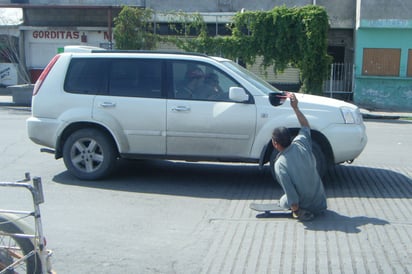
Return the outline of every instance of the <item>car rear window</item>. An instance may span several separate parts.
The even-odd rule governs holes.
[[[107,74],[109,65],[109,61],[105,59],[89,58],[73,58],[69,66],[65,81],[64,87],[65,91],[72,93],[97,94],[103,94],[107,93],[107,85],[108,79]]]
[[[162,60],[156,60],[133,58],[73,58],[70,64],[65,81],[64,88],[66,92],[74,93],[95,94],[107,94],[112,96],[133,97],[161,98],[162,76]]]

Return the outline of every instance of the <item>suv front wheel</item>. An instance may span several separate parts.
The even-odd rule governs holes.
[[[64,162],[68,170],[75,176],[80,179],[87,180],[97,180],[109,175],[112,172],[116,165],[117,156],[116,149],[114,144],[109,136],[100,130],[87,128],[89,129],[81,129],[74,132],[68,137],[63,147],[63,156]]]

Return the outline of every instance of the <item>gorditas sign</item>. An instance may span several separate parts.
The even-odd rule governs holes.
[[[31,33],[31,40],[37,40],[35,41],[46,40],[68,40],[72,41],[74,40],[78,40],[82,42],[87,42],[87,38],[91,36],[95,39],[92,40],[109,41],[109,35],[107,31],[83,31],[61,30],[32,30]]]
[[[79,29],[71,27],[65,28],[29,27],[23,28],[25,45],[26,66],[32,71],[30,72],[36,71],[36,76],[41,69],[42,70],[54,56],[56,54],[61,52],[65,45],[85,45],[106,48],[111,48],[112,44],[108,30],[104,28],[90,27],[91,28],[83,27]]]
[[[81,36],[79,31],[74,31],[54,30],[36,30],[32,32],[32,37],[35,39],[59,39],[70,40],[75,39],[73,40],[78,40]]]

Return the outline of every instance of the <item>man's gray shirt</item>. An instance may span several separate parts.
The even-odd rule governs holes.
[[[327,205],[326,200],[326,196],[324,190],[322,181],[316,169],[316,161],[312,153],[312,144],[310,132],[310,128],[306,127],[302,127],[299,132],[299,134],[295,137],[290,146],[280,153],[278,155],[275,164],[275,173],[278,181],[281,185],[287,197],[289,207],[293,204],[298,204],[300,208],[307,209],[314,213],[318,213],[326,209]]]

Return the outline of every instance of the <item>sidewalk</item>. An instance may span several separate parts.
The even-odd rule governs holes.
[[[11,95],[4,95],[0,94],[0,106],[14,106],[14,103]]]
[[[364,119],[400,119],[405,118],[412,119],[412,112],[397,112],[389,111],[377,110],[371,111],[364,109],[361,108],[361,112]]]
[[[381,111],[377,110],[375,111],[371,111],[364,109],[361,108],[361,112],[363,116],[364,119],[392,119],[411,118],[412,120],[412,112],[399,112]],[[14,103],[13,100],[12,96],[8,94],[0,93],[0,106],[21,106]],[[27,107],[27,105],[24,106]]]
[[[27,107],[30,105],[23,105],[17,104],[13,102],[13,97],[10,95],[4,95],[0,94],[0,107],[3,106],[14,106],[18,107],[22,106]]]
[[[23,106],[26,107],[30,107],[31,101],[30,94],[32,93],[26,93],[26,91],[23,91],[23,93],[17,93],[13,99],[12,90],[8,88],[0,88],[0,106],[14,106],[19,107]]]

